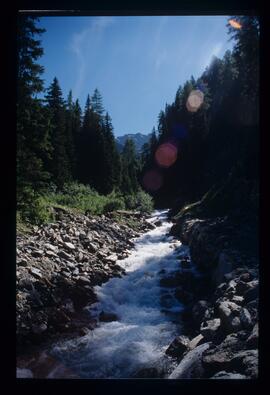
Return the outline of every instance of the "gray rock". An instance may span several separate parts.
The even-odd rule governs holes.
[[[57,257],[57,254],[54,252],[50,250],[48,250],[45,252],[46,256],[51,257]]]
[[[248,282],[242,281],[241,280],[239,281],[238,282],[236,286],[236,290],[237,294],[241,295],[242,297],[246,292],[247,291],[252,288],[250,284]]]
[[[32,256],[35,257],[42,257],[44,255],[44,251],[42,250],[33,250],[31,253]]]
[[[69,242],[65,242],[63,243],[65,247],[69,250],[75,250],[76,247],[71,243]]]
[[[29,369],[21,368],[17,368],[16,371],[16,377],[19,378],[32,378],[34,377],[33,372]]]
[[[195,348],[187,353],[184,357],[180,363],[169,376],[168,378],[171,379],[198,378],[203,377],[202,356],[205,351],[209,348],[209,343],[204,343]]]
[[[65,259],[70,260],[72,259],[71,255],[66,252],[62,250],[61,249],[58,253],[58,256]]]
[[[220,327],[220,320],[219,318],[215,318],[215,319],[207,321],[202,323],[200,330],[206,341],[213,340],[216,336]]]
[[[243,328],[247,329],[251,327],[252,327],[252,320],[251,316],[249,312],[246,308],[242,308],[240,312],[240,316],[239,317],[241,321]]]
[[[107,261],[112,262],[116,262],[118,258],[117,255],[118,254],[112,254],[108,256],[104,259]]]
[[[246,379],[248,378],[244,375],[237,373],[228,372],[224,371],[222,371],[215,374],[215,375],[210,378],[213,379]]]
[[[221,320],[221,329],[225,331],[226,333],[230,333],[241,329],[241,322],[238,316],[240,312],[241,308],[241,307],[236,304],[232,302],[226,301],[222,301],[224,302],[219,303],[218,308],[219,315]]]
[[[235,295],[233,295],[233,296],[230,300],[235,303],[239,305],[242,305],[244,300],[243,296]]]
[[[189,346],[190,350],[194,349],[196,347],[201,344],[205,342],[204,340],[205,340],[203,335],[201,334],[198,335],[191,340]]]
[[[118,319],[117,315],[113,313],[109,313],[102,311],[99,315],[99,320],[103,322],[106,322],[117,321]]]
[[[44,246],[45,248],[51,251],[56,252],[58,249],[58,247],[48,243],[45,243]]]
[[[89,251],[94,253],[98,251],[99,247],[94,243],[90,242],[89,241],[88,246]]]
[[[36,278],[41,279],[43,276],[40,270],[35,268],[30,268],[29,272]]]
[[[257,378],[258,374],[258,350],[247,350],[240,352],[235,356],[232,359],[232,366],[234,366],[237,370],[242,372],[248,376],[249,377],[253,379]]]
[[[248,347],[258,347],[258,341],[259,331],[258,324],[257,322],[254,326],[252,331],[249,337],[248,338],[246,344],[247,342]]]
[[[244,294],[244,299],[246,303],[248,303],[258,298],[259,294],[259,285],[257,280],[257,282],[253,281],[254,282],[246,283],[251,285],[250,289],[247,290]]]
[[[240,280],[244,282],[248,282],[252,280],[252,276],[251,275],[249,272],[248,272],[241,274],[240,279]]]
[[[90,285],[91,283],[90,279],[86,277],[82,276],[78,277],[77,281],[79,284],[86,285]]]
[[[18,266],[26,267],[28,266],[28,262],[27,259],[23,258],[19,259],[18,258],[17,262],[16,262]]]
[[[180,358],[189,348],[189,346],[190,342],[188,337],[184,336],[179,336],[177,337],[176,337],[166,350],[165,353],[170,356]]]

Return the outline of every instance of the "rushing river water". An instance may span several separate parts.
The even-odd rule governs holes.
[[[136,246],[129,257],[116,263],[125,268],[127,274],[121,278],[113,278],[101,286],[95,287],[98,298],[98,302],[87,308],[92,316],[98,317],[101,311],[117,314],[118,320],[110,322],[100,322],[96,328],[82,337],[58,343],[51,348],[50,354],[68,368],[79,378],[128,378],[134,376],[139,370],[154,367],[158,370],[165,370],[169,373],[175,366],[173,361],[168,357],[164,353],[169,344],[181,331],[181,312],[184,307],[174,296],[175,288],[160,287],[160,279],[180,269],[180,257],[188,254],[188,249],[168,234],[172,224],[167,220],[167,211],[160,211],[153,214],[150,221],[161,220],[161,225],[134,240]],[[50,373],[51,378],[61,378],[61,371]]]

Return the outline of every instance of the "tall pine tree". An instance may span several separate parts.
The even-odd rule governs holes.
[[[56,76],[47,91],[46,99],[47,107],[49,111],[52,128],[51,137],[53,149],[52,160],[50,166],[50,170],[53,176],[53,181],[59,189],[62,189],[65,183],[71,181],[71,167],[69,153],[70,155],[70,141],[66,127],[66,111],[61,89]]]
[[[37,62],[43,53],[40,41],[36,38],[46,30],[36,27],[38,19],[30,16],[20,16],[18,20],[18,64],[17,73],[18,77],[17,84],[17,197],[18,209],[23,208],[26,204],[31,205],[31,200],[33,196],[32,190],[39,192],[49,179],[49,174],[45,167],[50,158],[52,149],[50,141],[50,126],[46,110],[42,106],[41,101],[35,96],[43,90],[43,83],[41,76],[44,70]]]

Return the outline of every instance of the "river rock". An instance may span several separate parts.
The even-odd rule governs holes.
[[[190,341],[188,337],[186,336],[180,336],[176,337],[166,350],[165,353],[173,357],[180,358],[189,348]]]
[[[255,299],[257,299],[259,295],[259,285],[257,280],[255,280],[253,281],[248,283],[246,283],[250,285],[250,289],[249,289],[245,292],[243,296],[244,296],[245,303],[248,303]]]
[[[224,302],[219,303],[218,308],[219,315],[221,320],[221,329],[225,331],[226,333],[230,333],[241,329],[241,324],[240,320],[238,316],[241,309],[240,306],[239,306],[232,302],[226,301],[222,301]]]
[[[258,346],[258,338],[259,332],[258,328],[258,324],[257,322],[254,326],[252,331],[246,342],[248,347],[255,348],[259,347]]]
[[[72,256],[65,251],[61,250],[58,252],[58,256],[67,260],[71,260],[72,258]]]
[[[99,320],[102,322],[106,322],[117,321],[118,319],[117,315],[113,313],[109,313],[102,311],[99,315]]]
[[[212,379],[247,379],[247,376],[237,373],[228,372],[224,371],[222,371],[215,374],[215,375],[210,378]]]
[[[240,352],[235,356],[232,359],[232,366],[234,366],[236,370],[242,372],[248,376],[253,379],[256,379],[258,375],[258,350],[246,350],[241,352]]]
[[[199,334],[190,341],[189,346],[190,350],[194,349],[196,347],[202,343],[204,343],[204,336],[201,334]]]
[[[90,279],[84,276],[81,276],[77,278],[78,285],[79,284],[86,285],[90,285],[91,283]]]
[[[21,368],[17,368],[16,371],[16,377],[20,379],[21,378],[33,378],[34,376],[33,377],[33,372],[29,369]]]
[[[180,363],[168,377],[170,379],[180,379],[189,378],[187,379],[203,377],[202,355],[209,347],[209,343],[205,343],[198,346],[194,349],[188,352],[184,357]]]
[[[75,250],[75,246],[71,243],[69,242],[65,242],[63,243],[65,247],[69,250],[73,250],[71,251]]]
[[[219,318],[215,318],[215,319],[204,322],[201,325],[200,330],[202,334],[206,340],[207,341],[214,340],[212,339],[216,338],[218,332],[220,328],[220,320]]]
[[[249,312],[246,308],[242,308],[240,311],[240,317],[239,317],[241,321],[242,326],[247,329],[253,326],[251,325],[253,324],[251,316]]]
[[[35,268],[30,268],[29,272],[36,278],[41,279],[43,276],[40,270]]]

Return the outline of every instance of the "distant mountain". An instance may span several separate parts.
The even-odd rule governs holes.
[[[142,148],[143,145],[149,141],[150,137],[151,134],[145,135],[141,133],[138,133],[134,134],[124,134],[126,135],[116,137],[116,141],[117,147],[120,152],[122,151],[125,143],[128,138],[132,139],[134,141],[137,153],[138,152],[140,152]]]

